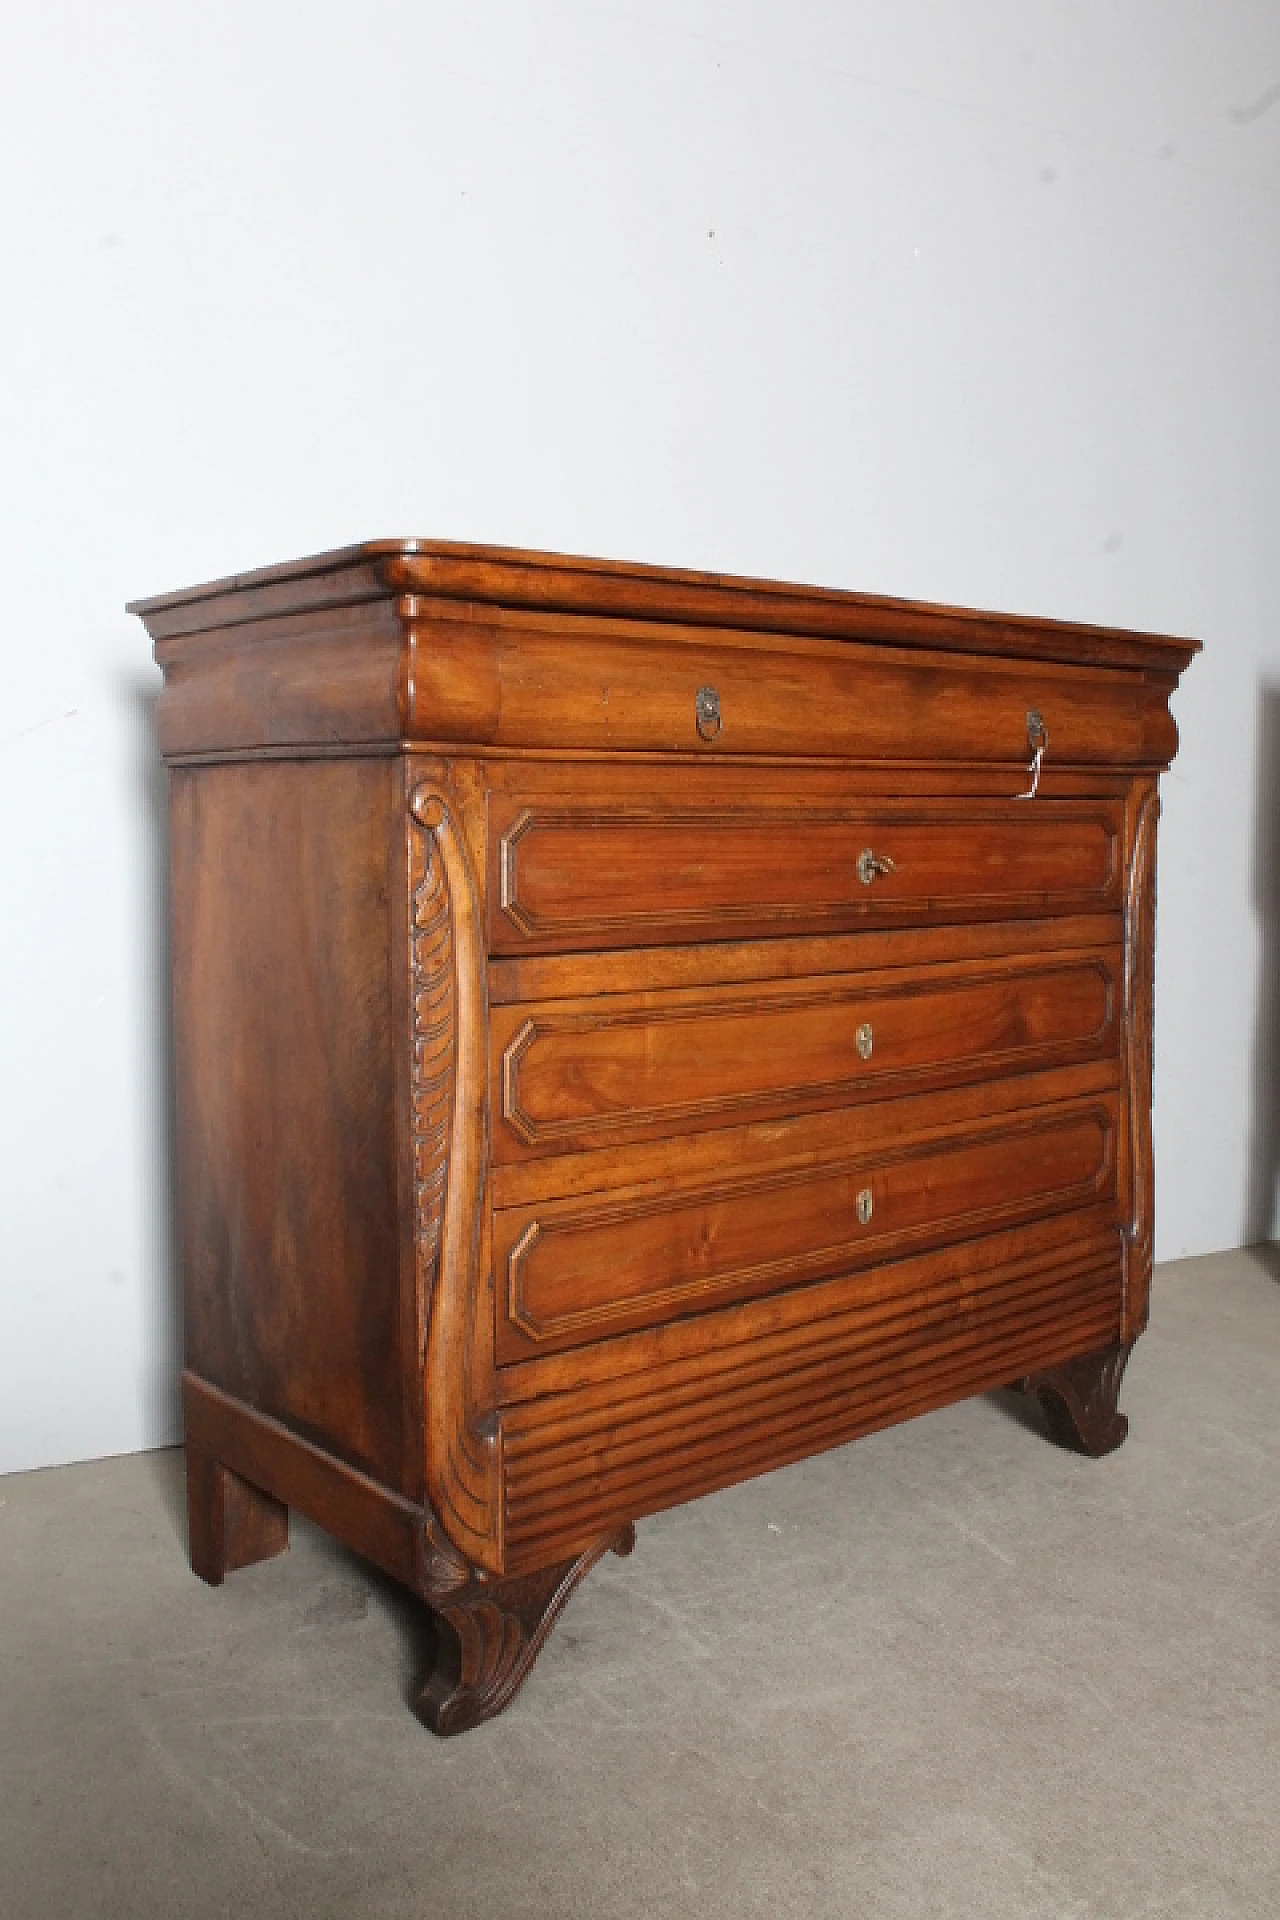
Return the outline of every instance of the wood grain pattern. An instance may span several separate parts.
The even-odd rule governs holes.
[[[1009,656],[1162,672],[1172,683],[1200,648],[1194,640],[950,607],[831,589],[682,569],[462,543],[407,539],[373,541],[130,603],[153,638],[197,632],[243,620],[309,612],[405,594],[467,606],[538,609],[544,613],[638,615],[646,620],[691,621],[778,636],[808,634],[979,656]]]
[[[413,740],[625,753],[648,750],[714,759],[731,754],[805,755],[879,762],[912,759],[938,762],[997,761],[1014,770],[1026,764],[1027,711],[1043,712],[1056,755],[1067,765],[1148,767],[1161,764],[1177,746],[1165,688],[1140,675],[1115,675],[1105,688],[1075,667],[970,659],[949,683],[912,653],[816,640],[761,643],[759,635],[703,627],[481,615],[460,622],[455,611],[422,608],[405,628],[412,662],[402,730]],[[707,740],[697,728],[695,701],[700,686],[715,687],[723,722],[719,734]]]
[[[1040,1399],[1056,1438],[1098,1454],[1124,1438],[1119,1379],[1148,1309],[1153,1198],[1150,1116],[1156,778],[1177,745],[1169,701],[1194,642],[705,574],[425,541],[374,542],[139,603],[165,677],[157,728],[172,773],[173,973],[191,1562],[207,1581],[283,1550],[296,1509],[403,1582],[435,1613],[435,1653],[415,1710],[439,1734],[476,1726],[512,1700],[573,1589],[605,1551],[630,1549],[635,1519],[969,1394],[1017,1380]],[[1048,738],[1036,798],[1024,802],[1033,713]]]
[[[780,782],[758,782],[738,806],[725,790],[716,804],[691,808],[674,780],[653,792],[651,805],[621,807],[584,781],[571,804],[491,798],[489,942],[494,952],[591,948],[853,928],[934,919],[1107,910],[1121,902],[1123,809],[1113,804],[1045,803],[1025,814],[1013,804],[930,802],[832,808],[801,806]],[[858,860],[869,850],[893,866],[866,883],[859,878]]]
[[[648,1363],[602,1373],[579,1353],[522,1369],[521,1399],[508,1408],[505,1451],[508,1566],[537,1565],[601,1531],[619,1512],[639,1517],[806,1454],[1005,1382],[1114,1339],[1118,1322],[1119,1250],[1116,1235],[1081,1218],[1071,1236],[1004,1234],[757,1304],[665,1328]],[[596,1350],[618,1363],[620,1341]]]
[[[392,762],[345,761],[239,765],[171,774],[172,946],[177,1138],[187,1366],[207,1381],[334,1450],[340,1458],[407,1494],[420,1484],[421,1467],[407,1450],[398,1391],[388,1392],[388,1375],[403,1378],[400,1259],[396,1176],[390,896],[399,879]]]
[[[491,1107],[505,1124],[495,1130],[493,1153],[497,1165],[533,1153],[588,1147],[770,1117],[1113,1055],[1118,1049],[1120,955],[1103,953],[1048,964],[993,962],[984,967],[947,966],[813,979],[751,992],[718,989],[522,1005],[496,1011],[492,1019]]]
[[[1153,1086],[1154,996],[1155,843],[1160,801],[1154,789],[1142,786],[1136,790],[1126,891],[1125,998],[1125,1038],[1126,1097],[1130,1139],[1130,1192],[1124,1236],[1124,1338],[1131,1344],[1147,1324],[1153,1249],[1154,1215],[1154,1160],[1150,1122]]]
[[[495,1217],[494,1253],[507,1282],[498,1331],[498,1360],[516,1360],[541,1347],[577,1344],[672,1316],[797,1286],[942,1240],[966,1237],[997,1225],[1083,1207],[1114,1193],[1119,1102],[1113,1100],[1031,1116],[1021,1115],[946,1140],[726,1181],[716,1187],[678,1187],[667,1194],[621,1186],[605,1195],[506,1211]]]
[[[221,749],[263,749],[311,745],[368,748],[397,738],[403,701],[404,630],[393,603],[331,610],[318,619],[299,616],[247,623],[156,643],[156,657],[166,676],[156,711],[157,736],[164,755],[175,757]]]
[[[289,1549],[289,1508],[251,1484],[192,1442],[186,1448],[186,1481],[189,1553],[192,1570],[209,1585],[221,1585],[227,1573],[276,1557]]]
[[[634,1528],[628,1524],[617,1528],[582,1551],[559,1563],[502,1582],[473,1576],[460,1581],[436,1604],[437,1638],[433,1664],[415,1699],[414,1710],[434,1734],[446,1736],[468,1731],[505,1710],[527,1678],[541,1648],[576,1587],[608,1551],[627,1556],[635,1546]]]
[[[1105,1347],[1038,1371],[1018,1384],[1039,1399],[1052,1436],[1058,1444],[1097,1459],[1121,1446],[1128,1433],[1128,1419],[1117,1410],[1120,1386],[1131,1348],[1129,1343],[1115,1342]]]
[[[487,968],[490,1007],[589,997],[606,1005],[614,995],[816,978],[830,974],[867,976],[908,968],[988,961],[1010,964],[1031,957],[1047,960],[1120,949],[1123,941],[1123,916],[1118,912],[982,922],[925,924],[844,934],[776,937],[760,940],[690,942],[686,945],[554,954],[491,956]]]
[[[1042,710],[1063,763],[1163,766],[1177,747],[1166,697],[1196,649],[1194,642],[715,576],[417,542],[382,542],[135,603],[167,672],[159,726],[165,752],[210,754],[245,747],[418,741],[620,751],[698,752],[691,705],[699,684],[718,686],[726,722],[713,751],[892,759],[996,759],[1015,766],[1024,749],[1026,711]],[[961,655],[964,671],[941,681],[928,656]]]
[[[420,1286],[430,1308],[426,1358],[426,1485],[438,1521],[458,1551],[480,1569],[501,1569],[499,1433],[492,1417],[492,1328],[481,1269],[481,1239],[487,1152],[485,1096],[487,1024],[479,911],[465,850],[447,792],[423,780],[411,792],[412,1000],[413,1083]]]
[[[355,1551],[415,1591],[422,1591],[424,1514],[421,1506],[341,1460],[330,1446],[320,1446],[237,1397],[223,1392],[187,1369],[181,1379],[190,1489],[190,1460],[223,1464],[259,1495],[266,1496],[284,1510],[294,1509],[308,1516]]]

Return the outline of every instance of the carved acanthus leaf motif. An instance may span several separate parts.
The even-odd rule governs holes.
[[[1024,1391],[1037,1395],[1056,1443],[1098,1458],[1121,1445],[1128,1431],[1128,1419],[1118,1411],[1119,1386],[1132,1348],[1124,1342],[1034,1374],[1019,1383]]]
[[[465,1588],[476,1578],[476,1570],[461,1556],[443,1531],[435,1515],[429,1512],[424,1530],[423,1549],[422,1591],[433,1604],[438,1605]]]
[[[433,837],[414,835],[414,864],[411,873],[411,918],[413,1022],[412,1100],[415,1221],[420,1291],[425,1315],[429,1313],[438,1264],[449,1159],[449,1137],[454,1101],[454,985],[452,932],[445,872]]]
[[[634,1547],[634,1528],[628,1524],[605,1536],[579,1555],[546,1569],[507,1580],[492,1580],[481,1573],[432,1599],[439,1620],[435,1664],[415,1704],[415,1710],[435,1734],[446,1735],[465,1731],[503,1711],[522,1684],[574,1589],[607,1551],[627,1555]]]

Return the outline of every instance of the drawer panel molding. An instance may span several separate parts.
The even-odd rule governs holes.
[[[499,1362],[553,1346],[596,1340],[663,1318],[799,1286],[946,1238],[963,1236],[1112,1199],[1116,1188],[1118,1117],[1114,1100],[1030,1117],[1024,1115],[945,1141],[774,1172],[687,1191],[644,1191],[508,1210],[495,1217],[495,1258],[505,1275],[505,1313],[497,1333]]]
[[[767,796],[748,803],[680,807],[674,785],[661,805],[620,807],[585,794],[580,801],[489,797],[493,870],[489,934],[493,952],[566,950],[904,924],[930,917],[983,917],[1110,910],[1121,906],[1123,807],[1119,802],[1038,801],[1033,807],[946,801],[826,807],[771,803]]]
[[[500,1164],[521,1151],[571,1150],[825,1108],[985,1076],[999,1076],[1117,1055],[1121,957],[1118,951],[1050,962],[998,962],[982,967],[911,970],[894,980],[842,976],[771,986],[497,1009],[493,1015],[494,1103],[503,1124],[495,1133],[494,1158]]]
[[[850,1439],[960,1397],[1006,1383],[1115,1338],[1120,1251],[1116,1232],[1093,1228],[1024,1248],[1012,1233],[876,1270],[877,1287],[842,1279],[782,1300],[766,1319],[758,1306],[727,1310],[701,1323],[705,1339],[684,1356],[617,1374],[600,1363],[553,1389],[549,1361],[526,1368],[529,1396],[507,1409],[505,1454],[506,1533],[510,1565],[532,1564],[626,1515],[638,1517],[812,1451],[816,1433]]]
[[[208,1583],[284,1551],[292,1505],[402,1581],[433,1611],[431,1663],[414,1708],[435,1732],[457,1732],[504,1710],[579,1580],[647,1514],[970,1394],[1013,1382],[1048,1404],[1058,1438],[1095,1455],[1125,1438],[1117,1399],[1125,1356],[1146,1322],[1152,1249],[1151,1056],[1157,779],[1177,745],[1170,701],[1195,642],[774,583],[427,539],[370,542],[137,602],[164,676],[156,723],[169,777],[175,1122],[184,1300],[190,1561]]]

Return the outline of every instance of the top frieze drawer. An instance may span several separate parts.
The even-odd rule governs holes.
[[[693,766],[747,756],[839,763],[999,767],[1015,779],[1027,763],[1029,733],[1044,737],[1048,769],[1158,770],[1170,761],[1178,740],[1168,701],[1195,642],[772,583],[506,550],[403,540],[371,543],[136,603],[165,676],[156,716],[161,749],[170,760],[291,748],[471,746],[503,752],[680,753]]]
[[[489,945],[492,952],[566,951],[909,925],[926,920],[972,920],[1119,909],[1121,897],[1123,805],[1117,800],[1011,802],[970,800],[799,802],[780,794],[737,807],[722,801],[681,800],[675,783],[661,792],[619,800],[615,791],[489,795]]]

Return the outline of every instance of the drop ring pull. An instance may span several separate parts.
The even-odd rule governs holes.
[[[877,855],[872,849],[868,848],[862,851],[856,863],[856,870],[859,881],[868,887],[878,875],[886,875],[896,871],[895,861],[888,855]]]
[[[1040,780],[1043,758],[1049,743],[1048,733],[1041,714],[1038,710],[1028,710],[1026,717],[1028,746],[1031,754],[1029,773],[1030,784],[1027,790],[1013,797],[1019,800],[1033,800],[1036,796]]]

